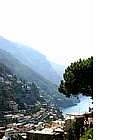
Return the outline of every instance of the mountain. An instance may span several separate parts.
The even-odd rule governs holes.
[[[12,75],[12,73],[8,67],[7,67],[2,63],[0,63],[0,76],[8,74],[6,75]]]
[[[57,73],[61,78],[63,78],[63,74],[66,68],[66,67],[55,63],[50,61],[52,67]]]
[[[8,52],[7,52],[4,50],[0,49],[0,62],[5,64],[11,71],[14,74],[12,75],[16,75],[19,78],[23,79],[27,81],[32,81],[36,83],[37,83],[37,85],[41,86],[43,85],[49,88],[50,87],[54,84],[50,83],[50,81],[46,79],[33,70],[29,68],[29,67],[22,64],[13,56]]]
[[[64,107],[74,105],[76,100],[71,99],[67,99],[64,95],[58,92],[58,86],[54,84],[53,84],[48,80],[29,67],[22,64],[12,55],[8,52],[4,50],[0,49],[0,62],[4,64],[11,70],[12,74],[17,76],[20,79],[24,79],[22,80],[33,82],[39,87],[41,94],[42,95],[48,100],[49,100],[56,104],[60,107]]]
[[[40,101],[40,102],[45,101],[44,99],[40,97],[40,95],[39,91],[37,87],[34,83],[28,83],[24,81],[20,80],[15,76],[12,75],[12,73],[8,67],[7,67],[2,63],[0,63],[0,111],[9,110],[13,110],[17,108],[18,109],[24,109],[26,108],[25,104],[28,105],[33,105]]]
[[[58,75],[57,73],[52,67],[50,63],[46,58],[47,57],[43,55],[37,51],[31,48],[24,45],[22,45],[18,43],[12,42],[6,39],[1,36],[0,37],[0,48],[9,52],[19,61],[23,64],[27,66],[35,71],[51,82],[55,84],[59,85],[60,82],[62,78],[60,75],[60,72]]]

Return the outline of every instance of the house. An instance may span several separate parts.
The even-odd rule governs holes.
[[[57,121],[51,121],[51,123],[50,123],[52,127],[63,128],[64,128],[64,126],[65,122],[60,120],[55,120]]]
[[[11,140],[11,137],[9,136],[2,136],[4,137],[0,140]]]
[[[11,86],[11,82],[9,81],[5,81],[4,83],[9,86]]]
[[[76,119],[79,118],[84,119],[84,113],[79,113],[73,112],[75,113],[68,113],[66,114],[65,123],[65,130],[66,132],[71,128],[72,124],[72,122],[76,122]]]
[[[0,83],[3,83],[4,82],[4,78],[2,77],[0,77]]]
[[[13,136],[14,134],[14,129],[13,128],[9,128],[5,130],[5,136]]]
[[[68,132],[71,127],[72,127],[74,121],[76,125],[77,123],[79,127],[80,136],[81,134],[82,136],[85,132],[85,128],[84,130],[85,127],[87,131],[87,128],[93,128],[93,112],[88,112],[90,113],[68,113],[66,114],[65,123],[65,130],[64,128],[65,132],[65,137],[67,138],[69,134],[69,132]]]
[[[18,111],[18,104],[15,104],[17,103],[13,101],[9,101],[9,108],[10,108],[14,111]]]
[[[47,128],[45,128],[41,131],[34,131],[32,130],[27,132],[27,139],[30,140],[30,139],[34,140],[38,139],[36,140],[55,140],[53,139],[58,140],[64,140],[64,131],[61,129],[57,130],[59,129]]]
[[[21,80],[17,80],[18,85],[19,84],[23,82]]]

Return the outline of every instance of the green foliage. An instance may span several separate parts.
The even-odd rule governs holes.
[[[79,61],[72,63],[71,64],[71,65],[66,68],[64,75],[63,73],[64,80],[61,80],[61,83],[58,89],[59,91],[60,92],[67,96],[65,97],[70,97],[71,95],[75,95],[75,96],[81,93],[84,95],[93,97],[93,57],[92,57],[85,60],[81,60],[81,58]]]
[[[80,135],[82,135],[84,131],[83,124],[82,122],[84,121],[76,120],[76,122],[73,122],[71,127],[68,132],[68,140],[79,140],[80,139]]]
[[[93,128],[90,128],[85,135],[81,138],[79,139],[82,140],[93,140]]]
[[[0,72],[1,76],[0,74],[1,77],[3,74],[3,76],[7,74],[12,75],[11,71],[2,63],[0,63],[0,70],[1,74]]]
[[[50,124],[51,122],[51,120],[47,119],[46,118],[46,123]]]
[[[27,110],[27,115],[31,115],[31,116],[35,114],[36,112],[40,111],[40,108],[37,106],[33,107],[31,110]]]
[[[79,123],[75,122],[73,122],[72,127],[69,129],[68,134],[69,132],[68,139],[69,140],[79,140],[80,136],[80,131],[81,125]]]

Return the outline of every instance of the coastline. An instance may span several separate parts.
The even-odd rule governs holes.
[[[69,113],[75,112],[80,113],[84,113],[89,111],[89,107],[92,107],[94,105],[92,104],[93,100],[89,97],[82,96],[78,99],[80,99],[80,102],[75,104],[75,105],[63,108],[62,109],[62,115],[65,117],[66,114]]]

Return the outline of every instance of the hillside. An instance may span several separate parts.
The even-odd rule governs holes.
[[[8,110],[12,110],[11,111],[17,108],[20,109],[24,109],[26,108],[25,104],[28,105],[33,105],[39,101],[43,101],[40,95],[39,91],[37,87],[34,83],[28,82],[28,83],[24,81],[20,80],[15,76],[13,76],[11,70],[10,72],[9,68],[4,65],[5,64],[0,63],[0,111]]]
[[[4,50],[0,49],[0,62],[3,63],[10,69],[13,74],[14,75],[15,75],[20,79],[22,79],[26,81],[34,82],[39,88],[42,95],[48,100],[50,100],[59,106],[62,107],[70,106],[75,104],[76,99],[74,100],[68,99],[62,94],[57,91],[58,88],[57,85],[53,84],[48,80],[46,79],[42,76],[33,70],[29,68],[29,67],[22,64],[13,56],[8,52],[7,52]]]
[[[66,67],[63,66],[55,63],[54,62],[50,62],[52,67],[63,80],[63,74],[66,68]]]
[[[62,79],[60,75],[53,69],[50,63],[46,58],[47,57],[43,55],[37,51],[31,48],[24,45],[18,43],[12,42],[6,39],[1,36],[0,37],[0,48],[9,52],[19,61],[23,64],[27,66],[35,71],[51,82],[58,85],[59,84],[61,79]]]

